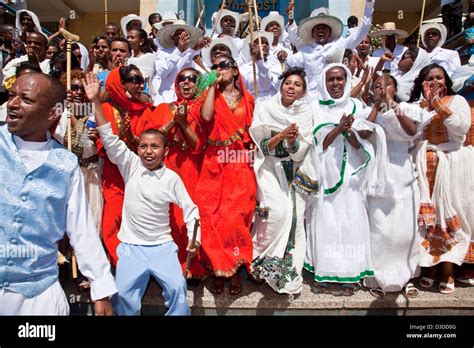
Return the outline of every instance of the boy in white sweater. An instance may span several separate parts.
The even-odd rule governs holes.
[[[177,204],[183,211],[184,219],[191,234],[189,238],[188,252],[194,257],[200,244],[200,230],[198,231],[195,246],[191,245],[192,235],[195,219],[199,217],[198,209],[189,196],[181,179],[176,173],[166,167],[162,161],[168,152],[165,135],[154,129],[143,132],[140,137],[137,154],[128,149],[124,142],[114,135],[110,124],[104,116],[99,99],[100,84],[95,75],[89,73],[83,82],[86,93],[90,101],[94,103],[99,134],[109,159],[118,167],[125,182],[125,192],[122,223],[118,236],[121,242],[117,248],[118,262],[116,272],[116,283],[118,290],[118,299],[116,309],[117,315],[140,315],[141,301],[150,277],[154,277],[163,289],[165,304],[168,308],[166,315],[190,315],[190,309],[186,301],[186,284],[177,255],[178,249],[172,238],[169,222],[169,203]]]

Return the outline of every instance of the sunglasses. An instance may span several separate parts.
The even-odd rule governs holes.
[[[142,84],[144,83],[144,79],[143,77],[138,75],[136,75],[127,78],[123,81],[135,84]]]
[[[216,64],[212,65],[211,70],[217,70],[218,68],[222,70],[226,70],[230,68],[234,68],[234,64],[229,61],[223,61],[218,64]]]
[[[187,80],[191,83],[196,83],[197,80],[197,76],[195,75],[186,75],[188,76],[183,75],[179,75],[177,81],[179,82],[177,83],[185,82]]]
[[[82,86],[78,84],[72,84],[71,87],[71,91],[85,91],[83,86]]]

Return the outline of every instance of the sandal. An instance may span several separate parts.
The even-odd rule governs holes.
[[[230,280],[229,291],[230,295],[238,295],[242,290],[241,280],[238,274],[235,275],[230,278]],[[238,279],[238,283],[232,283],[235,282],[235,279]]]
[[[313,284],[315,285],[311,287],[312,292],[319,294],[328,293],[328,284],[326,283],[321,282],[319,283]]]
[[[440,293],[445,294],[450,294],[454,293],[455,289],[455,285],[453,280],[453,283],[440,282],[439,285],[438,289]]]
[[[419,281],[419,285],[423,288],[431,288],[434,284],[435,280],[427,277],[422,277]]]
[[[375,298],[381,300],[383,300],[385,297],[385,291],[380,288],[371,288],[370,290],[369,288],[369,293]]]
[[[418,296],[419,294],[419,292],[417,288],[415,287],[413,283],[410,282],[406,284],[404,288],[404,295],[408,298],[414,298]]]
[[[356,287],[353,283],[343,283],[341,287],[343,291],[342,290],[342,294],[346,296],[350,296],[354,295]]]
[[[220,294],[223,292],[224,288],[224,281],[222,278],[218,277],[214,278],[212,284],[211,282],[210,291],[216,294]]]

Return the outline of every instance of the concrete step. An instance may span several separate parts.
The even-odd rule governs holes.
[[[312,286],[313,282],[306,271],[304,277],[303,291],[300,295],[292,296],[278,294],[265,284],[257,285],[245,280],[247,276],[242,276],[243,291],[237,296],[229,295],[227,283],[222,294],[217,295],[210,292],[211,279],[207,280],[196,288],[188,291],[187,300],[191,307],[193,315],[347,315],[474,315],[474,287],[456,282],[456,291],[450,295],[440,294],[435,286],[431,289],[422,289],[415,283],[419,290],[419,297],[408,299],[400,293],[388,293],[383,300],[376,299],[367,291],[363,289],[357,290],[353,296],[343,296],[339,290],[339,286],[332,283],[329,287],[330,293],[320,294],[313,292]],[[154,281],[150,282],[142,302],[144,315],[160,315],[165,313],[161,287]],[[79,293],[71,281],[63,285],[71,306],[71,314],[91,314],[89,293]]]

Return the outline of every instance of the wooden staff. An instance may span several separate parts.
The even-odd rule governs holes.
[[[196,0],[197,4],[197,9],[199,14],[201,14],[201,5],[200,0]]]
[[[292,10],[289,11],[288,15],[288,19],[290,20],[294,20],[294,0],[290,0],[289,4],[290,5],[288,6],[293,5]]]
[[[258,40],[261,57],[261,59],[265,61],[265,59],[263,53],[262,43],[261,39],[261,35],[260,31],[263,29],[260,27],[260,23],[258,14],[258,10],[256,0],[253,0],[253,4],[255,11],[256,22],[258,35]],[[283,34],[283,27],[282,29],[281,28]],[[268,43],[271,44],[273,43]],[[253,20],[252,21],[253,23]]]
[[[202,10],[200,12],[198,20],[195,27],[198,28],[202,19],[205,8],[205,5],[203,5]]]
[[[195,219],[194,227],[193,231],[193,235],[191,243],[191,248],[194,248],[195,246],[196,241],[197,233],[200,223],[200,219],[196,218]],[[189,252],[188,252],[184,274],[185,279],[188,279],[189,269],[191,260],[191,256]]]
[[[67,90],[70,91],[71,89],[71,49],[72,41],[79,41],[80,37],[76,35],[69,32],[63,28],[60,28],[60,32],[62,36],[66,39],[67,65]],[[67,116],[67,132],[68,150],[72,152],[72,107],[71,103],[68,103]],[[77,279],[77,261],[74,253],[72,256],[72,273],[73,279]]]
[[[420,45],[421,33],[421,29],[424,17],[426,2],[426,0],[423,0],[423,3],[421,15],[419,27],[419,34],[417,40],[417,47],[421,46]]]
[[[105,25],[107,25],[108,21],[108,4],[107,0],[104,0],[105,16]]]
[[[221,8],[220,9],[218,13],[217,17],[210,35],[211,39],[214,34],[218,23],[219,23],[222,13],[226,4],[226,0],[222,0]]]
[[[249,21],[250,37],[250,41],[253,45],[254,42],[253,27],[252,4],[252,0],[248,0],[248,5]],[[258,85],[256,73],[256,64],[254,56],[252,55],[253,76],[254,80],[254,88],[255,98],[258,97]]]

